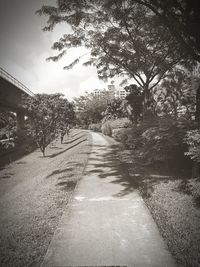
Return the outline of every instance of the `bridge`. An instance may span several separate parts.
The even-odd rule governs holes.
[[[24,94],[29,96],[34,97],[34,94],[24,85],[11,75],[2,68],[0,66],[0,110],[8,110],[16,113],[17,119],[17,128],[18,130],[23,128],[24,122],[24,113],[20,106],[21,100],[22,102],[22,97]]]

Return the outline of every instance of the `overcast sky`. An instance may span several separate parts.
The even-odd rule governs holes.
[[[108,85],[98,80],[96,69],[93,67],[85,67],[80,63],[71,70],[63,70],[63,66],[67,65],[73,61],[77,56],[85,53],[85,49],[71,49],[69,53],[59,62],[47,62],[45,58],[55,55],[55,51],[51,50],[52,43],[60,38],[63,33],[69,32],[69,28],[65,23],[56,27],[55,31],[51,32],[43,32],[41,29],[45,26],[46,18],[37,16],[35,15],[35,11],[39,9],[43,4],[54,4],[56,0],[0,0],[0,29],[1,33],[0,38],[0,66],[28,87],[34,93],[49,93],[60,92],[66,95],[70,99],[83,93],[85,90],[90,91],[97,88],[106,88]]]

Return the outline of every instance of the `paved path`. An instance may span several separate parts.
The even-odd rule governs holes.
[[[93,132],[93,149],[87,166],[83,178],[76,189],[74,197],[63,216],[51,242],[43,263],[42,267],[49,266],[123,266],[138,267],[153,266],[168,267],[175,266],[173,259],[165,247],[164,243],[152,218],[141,197],[137,191],[132,190],[124,194],[125,181],[122,183],[122,176],[126,174],[126,170],[119,172],[118,163],[112,148],[102,136]]]

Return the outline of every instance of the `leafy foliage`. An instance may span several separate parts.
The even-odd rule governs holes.
[[[101,130],[102,124],[100,123],[96,123],[94,124],[90,124],[88,127],[88,129],[93,131],[96,132],[101,132]]]
[[[185,142],[188,146],[188,152],[185,152],[185,155],[189,156],[192,160],[198,163],[200,163],[200,130],[198,129],[194,130],[192,130],[188,131],[186,135],[184,140]]]
[[[181,49],[185,51],[185,53],[189,54],[194,60],[200,61],[200,40],[199,36],[200,20],[200,9],[198,0],[180,0],[182,1],[176,0],[171,1],[153,0],[155,1],[149,0],[133,0],[136,2],[149,8],[153,12],[159,23],[163,24],[164,26],[168,28],[170,32],[176,39]],[[123,3],[123,0],[119,2]]]
[[[142,118],[143,109],[143,105],[144,97],[142,88],[140,88],[136,85],[132,84],[133,85],[126,86],[124,89],[129,93],[126,97],[127,103],[131,109],[130,110],[129,108],[130,112],[128,112],[129,118],[136,123]]]
[[[187,118],[181,117],[178,121],[174,121],[172,117],[164,117],[161,119],[157,118],[157,120],[153,122],[148,120],[134,126],[131,130],[125,131],[121,135],[121,141],[126,149],[134,149],[134,153],[141,162],[146,165],[158,166],[168,168],[182,168],[182,166],[188,166],[187,158],[183,156],[187,148],[183,141],[186,132],[193,127],[190,121],[187,120]]]
[[[110,121],[106,121],[106,122],[102,124],[101,130],[103,134],[110,136],[112,136],[112,128],[109,122]]]
[[[196,92],[193,86],[192,76],[188,75],[186,71],[176,68],[170,73],[168,75],[163,81],[160,86],[157,86],[154,90],[154,100],[155,98],[154,105],[156,102],[155,108],[156,112],[161,115],[165,114],[169,114],[173,117],[176,118],[183,114],[187,114],[188,118],[191,119],[195,114],[195,98]]]
[[[100,123],[103,117],[103,113],[105,110],[107,106],[108,96],[107,91],[102,91],[101,95],[96,95],[93,93],[86,93],[86,94],[75,99],[76,111],[77,121],[79,125],[88,125],[92,123]]]
[[[119,118],[117,119],[113,119],[107,120],[110,124],[112,128],[113,129],[126,128],[130,128],[132,126],[132,122],[127,118]]]
[[[125,144],[126,141],[127,143],[127,138],[130,132],[130,128],[115,128],[117,129],[113,129],[112,132],[112,136],[115,140],[124,144]],[[126,145],[125,148],[127,148]],[[130,147],[129,148],[130,150]]]
[[[175,38],[167,28],[160,23],[154,13],[152,13],[147,5],[142,5],[136,1],[115,1],[111,0],[99,1],[81,1],[77,4],[77,0],[63,0],[57,2],[57,7],[47,6],[43,6],[37,13],[40,15],[45,15],[49,16],[48,25],[44,30],[52,30],[59,22],[65,22],[72,26],[72,34],[66,34],[57,42],[53,44],[53,49],[59,50],[59,55],[50,59],[57,60],[62,56],[66,50],[72,47],[79,47],[84,46],[90,50],[91,58],[87,61],[86,65],[96,65],[99,77],[103,79],[111,78],[117,75],[119,75],[133,78],[138,85],[144,89],[144,109],[148,108],[150,104],[151,91],[178,62],[183,62],[185,58]],[[79,61],[79,56],[75,61],[66,66],[67,70],[72,67]]]
[[[179,150],[179,144],[175,127],[162,128],[158,127],[153,127],[155,128],[150,128],[145,131],[142,135],[143,141],[143,148],[144,148],[142,152],[143,153],[142,157],[146,159],[148,164],[151,164],[155,162],[165,162],[166,164],[173,159],[176,154],[175,152]]]
[[[152,164],[156,161],[171,163],[176,159],[183,157],[185,149],[183,142],[183,137],[186,131],[190,130],[194,114],[199,128],[200,122],[200,87],[194,92],[191,77],[184,71],[182,66],[186,66],[191,71],[195,61],[200,61],[200,40],[199,36],[200,18],[200,12],[197,0],[168,1],[156,0],[135,0],[131,1],[121,0],[105,0],[101,1],[87,0],[58,0],[56,6],[44,6],[38,11],[38,15],[48,15],[47,25],[43,30],[53,30],[58,23],[65,22],[71,26],[72,33],[64,35],[59,41],[54,43],[52,48],[58,51],[58,55],[48,59],[57,61],[72,47],[80,47],[85,46],[90,52],[90,58],[85,62],[85,66],[96,65],[99,78],[106,80],[117,75],[124,77],[124,81],[132,77],[138,86],[130,86],[126,88],[130,93],[125,101],[101,99],[96,99],[91,95],[84,96],[76,100],[78,110],[77,114],[79,121],[83,126],[92,123],[98,123],[103,119],[103,125],[102,130],[107,134],[112,134],[112,127],[109,120],[118,118],[129,117],[136,125],[131,133],[125,134],[123,138],[126,147],[137,149],[141,158]],[[196,160],[197,156],[198,144],[192,140],[192,136],[189,131],[186,139],[188,143],[191,158]],[[67,65],[64,69],[70,69],[80,61],[81,56],[77,56],[75,60]],[[194,131],[194,140],[197,135]]]
[[[103,113],[104,119],[103,117],[103,122],[107,120],[114,119],[122,118],[127,117],[127,113],[125,109],[124,108],[123,104],[123,100],[119,98],[114,98],[108,102],[105,111]]]
[[[0,129],[4,129],[2,131],[1,130],[2,134],[7,136],[7,138],[8,138],[12,137],[16,135],[16,118],[15,114],[12,113],[8,111],[3,111],[5,112],[0,112]],[[1,137],[1,133],[0,132],[0,137]]]
[[[75,118],[74,103],[71,103],[66,100],[67,99],[62,99],[59,104],[59,110],[60,108],[59,115],[57,118],[57,129],[60,133],[61,139],[61,144],[63,139],[66,134],[68,135],[69,133],[70,127],[75,124]]]
[[[74,115],[73,108],[72,104],[68,102],[68,100],[63,98],[62,94],[54,94],[50,95],[46,94],[39,94],[34,97],[24,97],[22,104],[22,106],[26,111],[28,115],[28,123],[27,128],[28,134],[32,136],[45,157],[45,149],[48,145],[63,128],[74,119]]]

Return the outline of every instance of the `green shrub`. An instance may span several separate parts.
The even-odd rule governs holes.
[[[105,129],[107,130],[103,129],[106,127],[108,127],[106,128],[111,127],[111,131],[115,129],[128,128],[132,127],[132,123],[129,119],[125,118],[115,119],[111,119],[107,120],[107,118],[104,118],[102,121],[102,132],[105,131],[107,132],[108,131],[110,136],[111,134],[112,136],[112,133],[110,134],[110,129]],[[104,125],[108,125],[108,124],[111,126],[106,126],[104,127]]]
[[[15,146],[14,141],[12,140],[4,142],[0,142],[0,152],[3,152],[12,150]]]
[[[126,128],[128,128],[132,127],[132,123],[131,122],[128,118],[118,118],[120,119],[112,120],[109,121],[112,128],[113,129]]]
[[[77,128],[77,129],[81,129],[88,130],[88,125],[86,124],[80,124],[82,125],[78,125]]]
[[[125,128],[119,128],[117,129],[113,129],[112,132],[112,137],[117,141],[121,142],[123,137],[121,136],[124,136],[125,132]]]
[[[177,122],[172,119],[164,119],[160,121],[159,126],[151,127],[145,130],[142,134],[142,142],[141,157],[145,160],[147,164],[151,164],[152,165],[160,163],[164,164],[167,168],[171,167],[172,168],[180,168],[188,166],[190,164],[184,154],[186,150],[186,146],[184,143],[184,138],[187,127],[188,129],[188,124],[187,120],[183,120],[180,118]]]
[[[15,147],[20,148],[21,151],[24,151],[24,153],[31,152],[35,149],[36,149],[37,145],[33,137],[29,132],[30,131],[23,131],[19,133],[18,133],[15,139],[14,138]]]
[[[129,129],[121,129],[113,130],[113,137],[122,143],[125,149],[134,150],[134,157],[136,154],[138,159],[145,164],[154,166],[172,168],[187,168],[191,167],[191,161],[187,159],[184,154],[187,148],[183,141],[186,132],[191,126],[191,122],[188,122],[188,120],[180,118],[177,122],[172,118],[162,118],[162,120],[148,121],[144,121],[140,123],[140,124]]]
[[[96,132],[101,132],[101,125],[102,127],[101,123],[97,123],[93,124],[90,124],[88,127],[88,129],[93,131]]]
[[[126,129],[121,137],[121,141],[124,147],[124,148],[132,150],[135,149],[133,150],[140,148],[142,146],[142,142],[141,131],[140,127],[139,127],[135,125],[134,127]]]
[[[189,156],[194,162],[200,163],[200,130],[198,129],[194,130],[187,131],[186,135],[184,139],[184,141],[188,146],[188,152],[185,152],[185,155]]]
[[[101,130],[104,135],[112,136],[112,128],[109,121],[106,122],[102,125]]]
[[[137,125],[132,123],[128,119],[124,120],[124,125],[127,126],[127,125],[129,126],[127,131],[124,131],[123,135],[121,132],[121,141],[123,145],[126,149],[136,149],[141,148],[142,144],[142,133],[147,129],[150,127],[159,125],[158,124],[158,121],[154,118],[150,117],[149,116],[147,120],[143,120],[143,122]]]
[[[113,129],[112,132],[112,136],[115,140],[120,142],[123,143],[127,140],[128,136],[132,130],[132,128],[119,128],[117,129]]]

